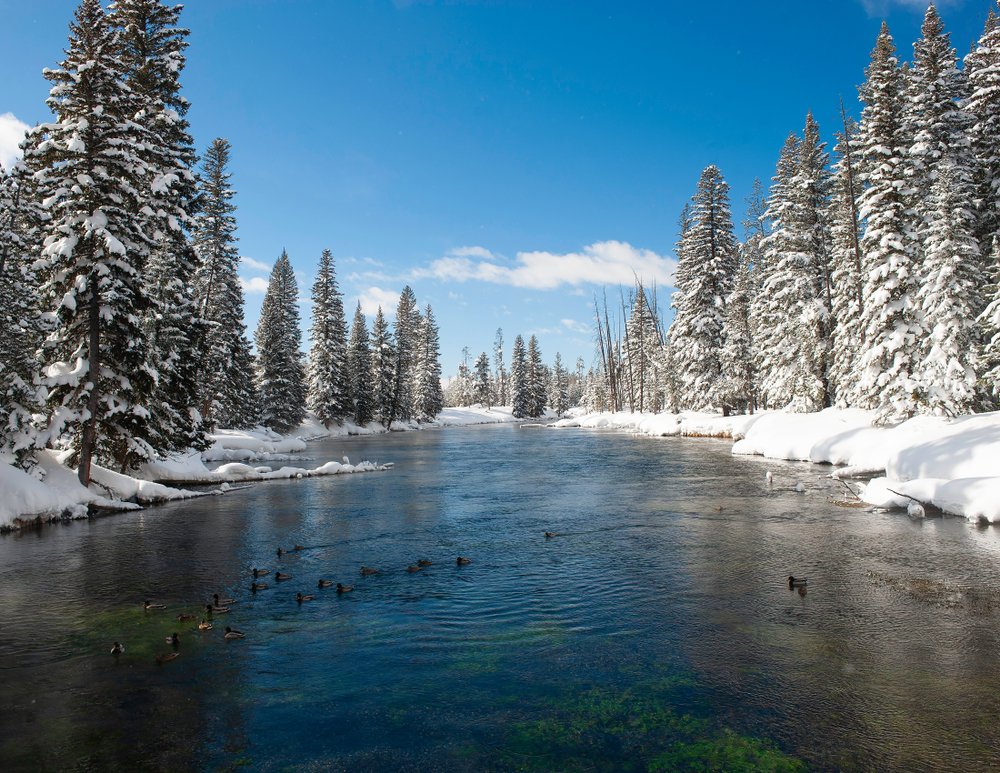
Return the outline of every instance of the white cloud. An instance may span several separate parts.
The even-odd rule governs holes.
[[[493,260],[497,258],[492,251],[480,246],[464,246],[449,251],[449,255],[457,257],[476,257],[488,260]]]
[[[592,244],[577,252],[560,254],[543,251],[519,252],[513,266],[495,261],[493,253],[481,248],[462,248],[463,254],[457,249],[432,262],[429,267],[414,271],[414,277],[460,282],[474,280],[538,290],[552,290],[564,285],[575,287],[580,285],[633,284],[635,277],[666,286],[672,286],[677,260],[662,256],[650,250],[636,248],[626,242],[605,241]],[[475,250],[474,256],[483,258],[477,261],[470,258],[470,250]]]
[[[268,285],[268,279],[260,277],[255,277],[248,279],[240,276],[239,280],[244,292],[251,295],[259,294],[262,295],[266,293]]]
[[[924,13],[930,4],[930,0],[859,0],[870,17],[882,17],[895,7]],[[963,0],[936,0],[935,4],[940,7],[960,4]]]
[[[393,316],[399,300],[400,293],[375,286],[370,286],[360,293],[358,300],[360,301],[363,313],[369,317],[373,317],[381,306],[384,316]]]
[[[0,165],[7,169],[11,168],[15,160],[21,157],[19,145],[24,138],[25,132],[29,130],[29,126],[16,118],[12,112],[0,114]]]
[[[592,332],[593,328],[591,325],[579,322],[579,321],[571,319],[562,319],[560,322],[564,328],[574,333],[585,334]]]
[[[251,258],[246,256],[240,256],[241,263],[249,268],[269,273],[272,269],[272,265]]]

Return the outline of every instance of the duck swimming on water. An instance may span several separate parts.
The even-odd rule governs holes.
[[[790,575],[788,578],[788,585],[790,589],[795,588],[805,588],[808,584],[808,578],[797,578]]]
[[[460,556],[456,558],[456,565],[467,565],[472,563],[472,559],[467,557]]]
[[[362,565],[360,569],[360,574],[363,576],[369,576],[379,574],[379,570],[375,568]]]
[[[349,592],[354,590],[354,586],[343,585],[342,583],[336,583],[336,589],[338,593],[344,593]]]
[[[253,568],[253,577],[257,578],[266,576],[270,574],[270,570],[265,569]]]
[[[310,595],[303,595],[300,591],[296,595],[296,601],[300,604],[306,601],[314,600],[314,596]]]
[[[217,607],[226,606],[235,603],[235,599],[229,598],[220,598],[219,593],[213,594],[214,605]]]
[[[125,653],[125,644],[115,641],[109,653],[115,656]]]
[[[263,590],[269,587],[267,583],[263,583],[253,582],[250,588],[252,592],[256,592],[259,590]]]
[[[198,628],[201,631],[213,630],[213,624],[204,619],[199,623]]]
[[[292,579],[291,575],[279,572],[275,573],[275,580],[280,582],[281,581]]]
[[[240,639],[245,637],[244,633],[238,630],[233,629],[227,626],[225,630],[224,639]]]
[[[147,600],[144,603],[144,611],[159,610],[165,609],[166,607],[165,605],[157,603],[158,604],[154,604]]]
[[[332,581],[324,579],[319,579],[317,587],[320,588],[327,588],[333,586],[334,583]]]

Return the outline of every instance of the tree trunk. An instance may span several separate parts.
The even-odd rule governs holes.
[[[96,447],[97,435],[97,411],[99,400],[100,348],[100,303],[98,291],[98,278],[92,273],[88,280],[90,287],[89,311],[88,380],[91,386],[87,403],[88,417],[83,424],[78,471],[78,479],[83,486],[90,486],[91,462]]]

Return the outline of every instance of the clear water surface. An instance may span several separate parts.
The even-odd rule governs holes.
[[[922,520],[831,505],[844,491],[821,467],[730,457],[728,443],[500,426],[316,442],[305,454],[318,461],[348,456],[396,463],[391,472],[265,483],[229,494],[0,537],[0,767],[4,770],[829,770],[969,771],[1000,769],[999,676],[1000,532],[950,518]],[[175,616],[200,613],[214,591],[237,600],[208,633]],[[281,569],[293,578],[253,595],[251,568]],[[180,633],[180,657],[157,664],[172,631]],[[320,577],[355,585],[351,593],[316,589]],[[788,573],[809,577],[807,594],[788,590]],[[247,632],[243,641],[222,640],[226,624]],[[163,612],[142,612],[145,597],[169,605]],[[126,642],[126,653],[116,659],[108,653],[113,640]],[[422,557],[434,563],[417,573],[405,569]],[[307,548],[278,559],[276,547]],[[317,597],[299,606],[296,590]],[[361,578],[361,564],[382,570]]]

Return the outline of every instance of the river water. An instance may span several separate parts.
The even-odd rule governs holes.
[[[731,457],[728,442],[498,426],[319,441],[304,454],[318,462],[343,456],[396,464],[387,472],[265,483],[228,494],[0,537],[0,767],[4,770],[684,770],[987,770],[1000,768],[1000,668],[1000,532],[951,518],[922,520],[831,505],[845,493],[820,467]],[[175,616],[200,613],[214,591],[237,600],[207,633]],[[281,569],[293,578],[252,595],[251,568]],[[155,661],[171,632],[179,632],[180,657],[162,664]],[[320,577],[355,586],[348,594],[315,587]],[[810,579],[804,596],[786,585],[790,572]],[[247,633],[240,642],[222,639],[227,624]],[[146,598],[168,605],[165,611],[143,612]],[[412,574],[405,568],[423,557],[433,564]],[[112,641],[126,642],[125,655],[109,655]],[[297,605],[295,592],[315,594],[315,600]],[[379,575],[360,577],[362,564],[379,568]],[[275,549],[306,547],[278,559]]]

